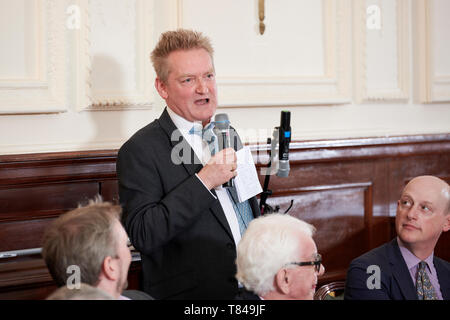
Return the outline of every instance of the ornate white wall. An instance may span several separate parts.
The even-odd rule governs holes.
[[[154,74],[148,57],[161,32],[179,27],[194,28],[210,36],[216,49],[215,62],[218,80],[220,112],[228,113],[233,124],[249,142],[264,142],[278,124],[280,110],[290,110],[292,115],[293,140],[304,140],[420,134],[450,132],[450,27],[447,15],[450,10],[450,1],[441,0],[265,0],[265,34],[259,35],[258,0],[0,0],[0,133],[0,154],[11,154],[117,148],[136,131],[159,116],[165,105],[153,87]]]

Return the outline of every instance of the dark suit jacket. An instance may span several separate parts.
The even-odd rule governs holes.
[[[259,296],[252,292],[247,290],[244,288],[240,288],[237,295],[236,294],[235,300],[261,300],[261,298]]]
[[[231,231],[219,201],[212,196],[195,174],[201,170],[202,166],[187,142],[182,137],[177,141],[171,141],[171,137],[176,128],[166,109],[161,117],[140,130],[129,139],[119,150],[117,164],[120,202],[124,210],[123,222],[133,245],[141,253],[143,272],[143,289],[156,299],[233,299],[237,293],[236,268],[235,263],[236,249]],[[255,216],[260,215],[257,200],[253,197],[249,201]],[[186,159],[186,149],[191,153]],[[239,139],[238,148],[242,146]]]
[[[417,300],[417,296],[415,286],[397,243],[396,237],[392,241],[370,251],[352,261],[348,270],[347,275],[345,291],[345,299],[354,300]],[[434,256],[433,262],[437,272],[441,292],[444,300],[450,300],[450,263]],[[366,282],[373,273],[367,273],[367,268],[371,265],[376,265],[380,267],[381,281],[381,289],[368,289]]]
[[[126,297],[132,300],[154,300],[153,297],[142,291],[136,290],[125,290],[122,292],[122,296]]]

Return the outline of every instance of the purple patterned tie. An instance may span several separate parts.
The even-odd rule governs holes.
[[[420,300],[436,300],[438,299],[435,291],[432,285],[428,275],[426,271],[427,264],[424,260],[419,263],[419,266],[416,278],[416,288],[419,301]]]

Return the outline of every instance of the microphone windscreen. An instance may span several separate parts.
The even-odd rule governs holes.
[[[223,114],[217,114],[215,117],[215,128],[217,128],[219,130],[228,130],[230,127],[230,122],[227,114],[221,113]]]
[[[290,111],[283,111],[282,110],[281,115],[280,127],[286,131],[289,131],[290,123]]]

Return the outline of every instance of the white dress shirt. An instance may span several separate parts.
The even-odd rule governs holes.
[[[209,148],[206,142],[198,134],[189,134],[189,132],[193,126],[197,126],[200,131],[203,127],[201,121],[195,122],[191,122],[178,115],[168,107],[167,110],[170,117],[184,138],[189,144],[194,151],[197,157],[202,163],[203,166],[210,160],[211,156]],[[214,189],[224,212],[233,236],[236,247],[241,239],[239,225],[233,206],[226,190],[220,185]],[[197,178],[204,184],[202,180],[201,180],[196,173]],[[214,194],[210,193],[214,196]]]

